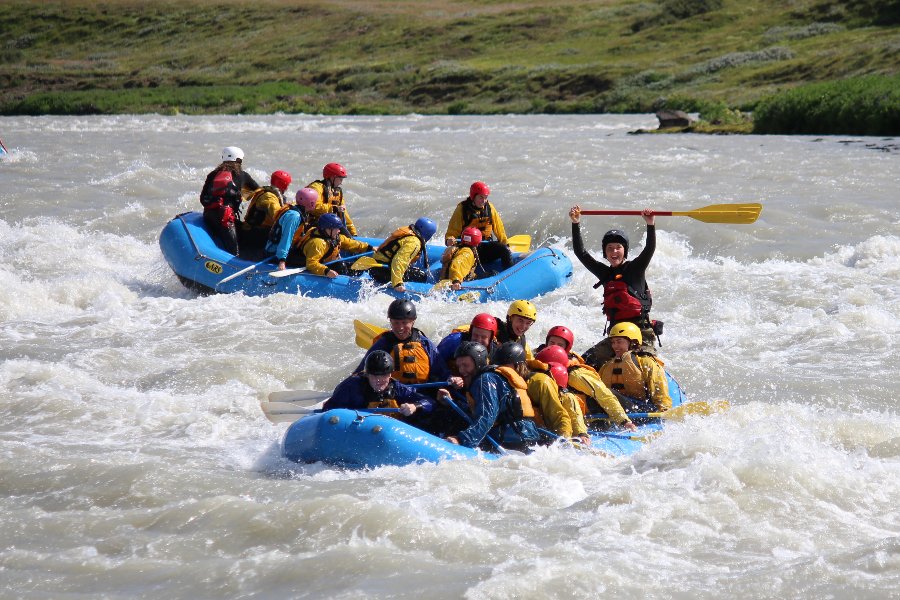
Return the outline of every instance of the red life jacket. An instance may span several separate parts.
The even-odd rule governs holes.
[[[221,208],[226,205],[233,204],[237,199],[237,204],[240,205],[240,192],[234,181],[233,175],[231,171],[223,169],[217,172],[210,186],[207,194],[201,194],[201,204],[208,209],[212,209]]]
[[[637,292],[625,283],[621,274],[603,284],[604,290],[603,312],[610,322],[617,322],[636,318],[649,312],[649,308],[645,310],[642,302],[639,298]],[[646,294],[649,300],[650,294],[649,287]]]

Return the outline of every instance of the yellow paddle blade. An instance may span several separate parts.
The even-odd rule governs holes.
[[[703,222],[710,223],[749,224],[754,223],[759,216],[762,209],[762,205],[758,203],[749,203],[747,204],[723,204],[711,205],[701,208],[689,211],[678,212],[672,211],[672,216],[687,216]]]
[[[698,401],[696,402],[690,402],[674,407],[668,411],[656,413],[648,413],[652,417],[656,417],[666,419],[679,420],[691,415],[695,415],[708,416],[720,412],[728,411],[730,405],[727,400],[718,400],[711,402]]]
[[[360,271],[369,269],[374,267],[383,266],[383,264],[378,261],[370,256],[358,258],[350,267],[350,270]]]
[[[375,337],[388,330],[375,325],[363,322],[359,320],[354,320],[355,338],[355,342],[360,348],[369,349],[371,346]]]
[[[530,251],[531,247],[531,236],[526,234],[519,234],[511,237],[507,238],[507,242],[512,252],[524,253]]]

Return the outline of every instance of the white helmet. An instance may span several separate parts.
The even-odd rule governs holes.
[[[225,147],[222,151],[222,161],[233,161],[242,160],[244,156],[244,153],[242,149],[238,147]]]

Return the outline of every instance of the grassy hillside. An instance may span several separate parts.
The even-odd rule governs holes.
[[[226,2],[207,0],[192,3],[120,1],[102,2],[5,0],[0,6],[0,114],[160,112],[164,113],[285,112],[350,113],[644,112],[661,107],[701,110],[726,106],[751,110],[763,97],[801,83],[831,81],[853,76],[900,73],[900,0],[665,0],[641,2],[620,0],[490,1],[475,2],[430,0],[295,2],[272,0]]]

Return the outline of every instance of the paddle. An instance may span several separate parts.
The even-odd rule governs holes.
[[[323,412],[321,408],[315,406],[301,407],[289,402],[264,402],[260,404],[263,412],[272,423],[291,422],[297,420],[298,416]],[[366,408],[364,409],[357,409],[361,412],[383,413],[386,414],[399,412],[400,408]]]
[[[276,270],[269,273],[271,277],[279,278],[307,271],[307,268],[303,267],[304,268],[296,268],[281,270],[280,271]],[[347,257],[339,258],[322,264],[326,266],[337,263],[370,255],[374,253],[374,250]]]
[[[687,216],[703,222],[710,223],[749,224],[756,222],[763,206],[758,203],[748,203],[746,204],[716,204],[688,211],[654,211],[653,216]],[[633,210],[582,210],[580,215],[641,215],[643,211]]]
[[[507,238],[507,242],[512,252],[525,253],[530,251],[531,247],[531,236],[526,234],[519,234],[511,237]]]
[[[245,268],[240,270],[233,274],[221,280],[217,283],[215,287],[218,288],[218,286],[236,278],[243,274],[247,272],[255,269],[271,261],[275,257],[267,257],[267,258],[257,263],[251,265]]]
[[[268,397],[270,402],[290,402],[297,406],[311,406],[329,398],[331,394],[326,392],[322,392],[307,390],[284,390],[270,393]],[[416,389],[436,388],[450,386],[449,382],[443,381],[441,382],[430,382],[418,384],[412,384],[407,386]]]
[[[667,411],[661,412],[627,413],[627,415],[630,419],[637,418],[658,418],[672,420],[681,420],[690,415],[708,416],[715,413],[728,410],[730,404],[725,400],[719,400],[711,403],[702,401],[693,402],[689,402],[672,408]],[[609,418],[604,413],[586,415],[586,419],[591,419],[596,420]]]
[[[467,424],[472,425],[473,421],[471,417],[451,399],[447,399],[447,404],[453,408],[454,410]],[[496,450],[501,455],[506,455],[509,453],[494,439],[486,433],[485,438]],[[452,393],[457,394],[454,390]]]
[[[369,349],[373,342],[374,338],[389,330],[364,322],[354,319],[355,338],[355,342],[358,347],[365,349]]]

